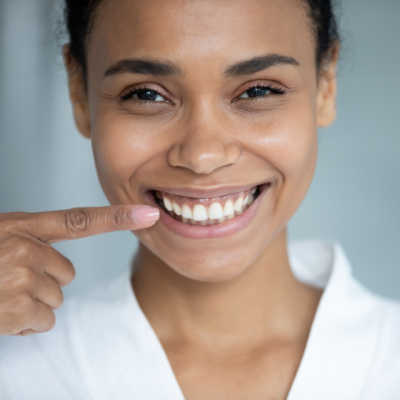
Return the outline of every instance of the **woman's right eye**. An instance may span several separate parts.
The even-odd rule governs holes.
[[[128,101],[132,100],[137,102],[152,103],[161,103],[165,102],[162,100],[160,101],[155,99],[166,99],[156,91],[152,89],[143,87],[145,88],[137,88],[129,90],[129,91],[121,96],[121,101]]]

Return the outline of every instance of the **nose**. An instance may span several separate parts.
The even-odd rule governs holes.
[[[226,130],[221,122],[218,122],[213,112],[209,106],[203,106],[201,110],[192,109],[191,115],[184,123],[185,128],[179,142],[173,144],[168,153],[168,164],[174,167],[182,167],[190,170],[198,174],[209,174],[216,170],[236,163],[241,154],[241,149],[239,145]]]

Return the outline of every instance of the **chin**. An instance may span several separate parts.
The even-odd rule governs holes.
[[[246,269],[250,267],[245,261],[236,260],[236,262],[216,263],[215,264],[202,262],[196,263],[191,263],[190,266],[186,265],[168,265],[174,272],[190,280],[202,282],[224,282],[229,281],[238,277],[244,273]]]

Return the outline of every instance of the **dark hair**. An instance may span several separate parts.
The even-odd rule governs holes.
[[[86,47],[87,40],[93,26],[96,12],[103,0],[65,0],[65,5],[64,16],[70,40],[71,55],[77,60],[82,67],[85,77],[87,72]],[[331,0],[300,0],[306,2],[308,7],[307,11],[312,22],[312,26],[317,45],[316,50],[316,60],[317,70],[319,70],[322,63],[327,56],[332,46],[335,42],[340,40],[336,19]]]

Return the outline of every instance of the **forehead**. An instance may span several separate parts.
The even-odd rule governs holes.
[[[194,65],[201,60],[210,61],[214,65],[219,61],[224,64],[266,53],[284,53],[304,62],[313,61],[314,45],[310,23],[302,0],[126,0],[103,0],[96,17],[89,43],[89,63],[91,56],[96,58],[96,62],[110,63],[118,59],[139,55],[152,56],[162,56],[183,65]]]

